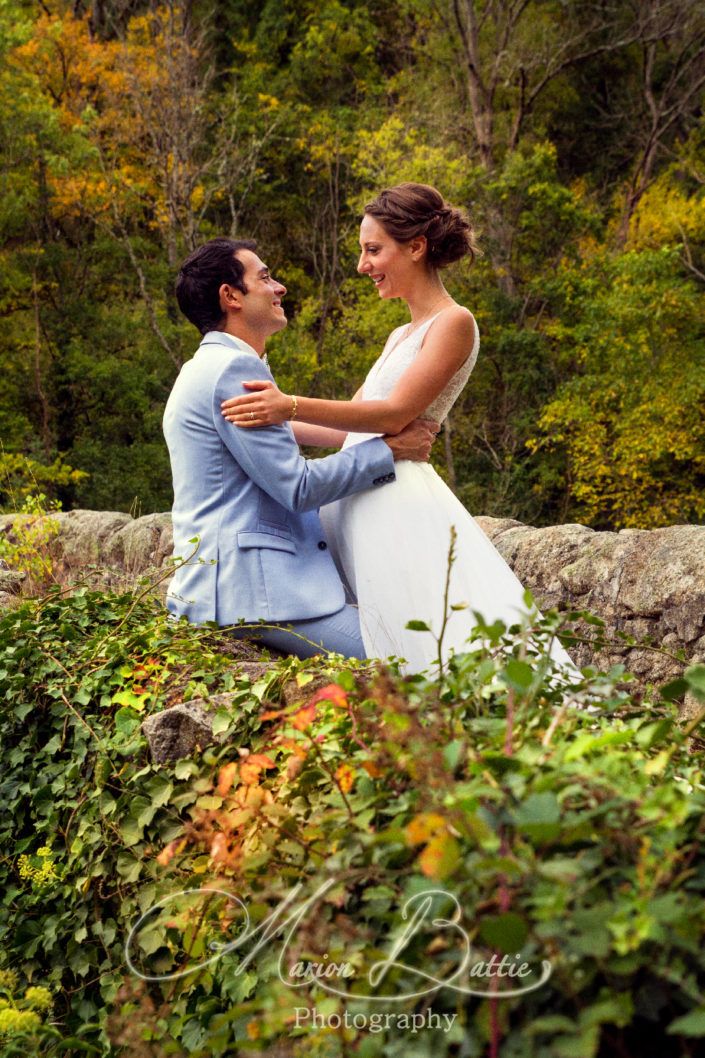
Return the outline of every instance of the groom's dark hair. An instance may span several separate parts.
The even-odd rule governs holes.
[[[180,309],[191,323],[195,325],[201,334],[220,329],[224,317],[220,304],[219,289],[222,284],[226,283],[247,294],[247,288],[244,282],[244,266],[235,255],[240,250],[255,250],[257,245],[254,240],[236,240],[223,237],[211,240],[193,251],[182,264],[176,281],[175,292]]]

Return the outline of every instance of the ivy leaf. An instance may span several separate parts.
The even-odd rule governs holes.
[[[115,727],[117,732],[128,739],[140,725],[140,718],[131,708],[126,706],[120,709],[115,715]]]
[[[145,788],[154,808],[160,807],[168,803],[173,793],[174,787],[172,782],[165,776],[161,774],[156,774],[146,783]]]
[[[92,964],[88,949],[84,946],[77,946],[68,954],[68,964],[73,971],[81,977],[86,976],[91,969]]]
[[[214,735],[218,735],[226,731],[232,722],[232,718],[228,709],[221,707],[216,710],[212,723],[212,730]]]
[[[119,826],[120,833],[123,839],[125,846],[129,848],[135,845],[141,840],[143,833],[143,826],[139,824],[136,819],[131,816],[123,820]]]
[[[113,703],[130,707],[135,710],[139,711],[143,711],[149,696],[148,694],[137,694],[129,690],[123,690],[113,695],[112,699]]]
[[[162,925],[158,924],[140,931],[138,938],[138,944],[141,950],[147,955],[151,955],[163,945],[165,940],[165,930]]]
[[[143,865],[142,861],[126,850],[121,850],[117,858],[117,871],[121,878],[128,882],[134,882],[138,880]]]

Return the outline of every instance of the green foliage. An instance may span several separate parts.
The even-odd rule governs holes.
[[[4,899],[0,922],[3,951],[31,982],[40,974],[53,990],[73,982],[73,995],[65,993],[57,1009],[61,1024],[91,1022],[115,995],[121,980],[123,925],[139,912],[136,883],[140,882],[141,900],[163,892],[163,878],[150,852],[180,830],[180,812],[198,798],[182,768],[164,770],[148,764],[139,725],[143,712],[175,695],[185,698],[236,687],[225,657],[216,650],[219,637],[195,636],[184,625],[173,626],[162,609],[129,596],[109,598],[80,590],[68,600],[57,593],[38,603],[28,603],[3,619],[0,687],[3,715],[2,741],[4,816],[1,843],[7,854],[2,866]],[[242,734],[248,738],[255,703],[242,683]]]
[[[77,485],[89,477],[86,472],[72,469],[58,456],[51,465],[47,466],[19,453],[8,453],[0,450],[0,508],[13,511],[28,501],[37,490],[43,488],[51,490],[55,501],[55,491]],[[47,495],[41,494],[45,500]]]
[[[48,514],[61,508],[57,500],[49,501],[44,493],[26,495],[10,526],[0,539],[0,557],[10,568],[27,575],[26,589],[36,593],[54,581],[51,542],[59,533],[59,522]]]
[[[532,449],[564,452],[564,474],[570,479],[572,502],[567,515],[597,527],[623,526],[648,528],[670,523],[699,522],[704,518],[705,447],[701,424],[705,386],[702,299],[690,280],[672,278],[679,251],[672,246],[609,258],[599,254],[576,269],[566,269],[543,287],[553,307],[553,316],[543,327],[556,348],[567,347],[576,372],[559,387],[544,409],[538,424],[543,436],[530,442]]]
[[[702,665],[687,671],[683,686],[665,688],[662,700],[637,706],[618,685],[622,669],[587,680],[602,702],[602,715],[568,707],[572,692],[558,686],[545,650],[559,615],[522,627],[478,626],[483,647],[452,659],[440,682],[339,663],[283,661],[257,684],[235,677],[219,630],[173,622],[146,600],[81,591],[69,598],[56,593],[9,614],[0,622],[2,727],[0,944],[13,997],[20,977],[53,993],[52,1030],[106,1054],[152,1046],[161,1054],[224,1055],[289,1042],[291,1053],[338,1054],[354,1043],[369,1055],[406,1053],[418,1040],[401,1029],[346,1029],[348,1044],[322,1027],[294,1028],[294,1010],[313,1002],[321,1014],[384,1010],[364,996],[401,995],[390,1009],[410,1015],[427,1005],[457,1019],[448,1033],[434,1033],[434,1052],[450,1055],[461,1038],[478,1055],[501,1042],[501,1053],[531,1056],[674,1054],[679,1039],[702,1034],[701,1002],[695,982],[703,974],[703,777],[666,700],[688,688],[703,697]],[[476,962],[519,957],[531,966],[534,984],[544,958],[552,964],[549,980],[526,995],[495,1000],[443,987],[417,999],[411,994],[429,987],[421,972],[448,981],[466,949],[461,931],[427,924],[412,934],[377,984],[366,975],[402,934],[402,905],[432,888],[434,917],[452,918],[455,906]],[[173,703],[229,690],[234,696],[214,717],[225,743],[168,766],[149,764],[139,724],[144,716]],[[152,908],[128,949],[133,966],[149,976],[195,967],[245,928],[231,902],[178,894],[208,886],[238,894],[257,928],[300,883],[292,909],[318,892],[285,948],[283,934],[273,935],[245,965],[255,939],[177,981],[145,982],[126,969],[124,947],[129,931]],[[326,959],[354,968],[350,977],[314,981],[300,967]],[[483,991],[481,979],[465,974],[456,983]],[[329,994],[330,983],[351,993],[348,999]],[[276,702],[285,681],[288,705]]]
[[[370,0],[285,0],[255,4],[226,0],[215,11],[202,2],[75,4],[4,0],[0,5],[0,342],[3,352],[0,434],[5,452],[51,468],[59,458],[86,476],[56,485],[62,505],[165,511],[171,503],[171,479],[160,426],[163,407],[178,369],[194,350],[199,337],[180,315],[172,291],[178,263],[195,245],[216,234],[255,235],[268,261],[287,285],[290,327],[273,341],[270,360],[283,387],[326,397],[347,397],[361,385],[390,328],[405,319],[404,306],[384,303],[355,273],[359,212],[374,191],[402,180],[429,181],[469,211],[485,256],[447,271],[448,288],[479,320],[482,348],[476,369],[453,413],[451,438],[433,459],[473,512],[517,517],[540,525],[576,517],[601,528],[702,519],[702,449],[696,435],[702,329],[695,296],[705,280],[702,174],[705,145],[697,86],[687,80],[698,62],[676,65],[703,38],[702,6],[688,0],[675,28],[659,0],[649,20],[638,20],[633,5],[526,4],[517,10],[502,4],[470,33],[463,4],[448,8],[420,0],[385,6]],[[654,49],[650,94],[663,115],[679,114],[654,133],[645,101],[641,48]],[[654,373],[641,371],[646,345],[654,354],[656,320],[670,349]],[[601,354],[583,360],[588,340]]]

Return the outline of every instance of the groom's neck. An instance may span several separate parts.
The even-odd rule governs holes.
[[[253,348],[260,358],[264,355],[266,339],[262,335],[252,331],[248,328],[235,324],[229,323],[226,327],[222,328],[224,332],[245,342]]]

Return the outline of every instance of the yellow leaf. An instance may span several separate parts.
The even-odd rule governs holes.
[[[437,880],[442,880],[448,877],[456,868],[460,860],[460,849],[456,840],[448,834],[442,834],[432,839],[424,849],[418,859],[419,866],[424,876]]]
[[[411,820],[409,824],[406,826],[405,831],[409,844],[417,844],[428,841],[432,838],[446,829],[446,821],[439,813],[422,813]]]
[[[655,757],[646,762],[644,769],[645,775],[652,776],[662,773],[668,764],[671,754],[670,750],[664,749]]]

